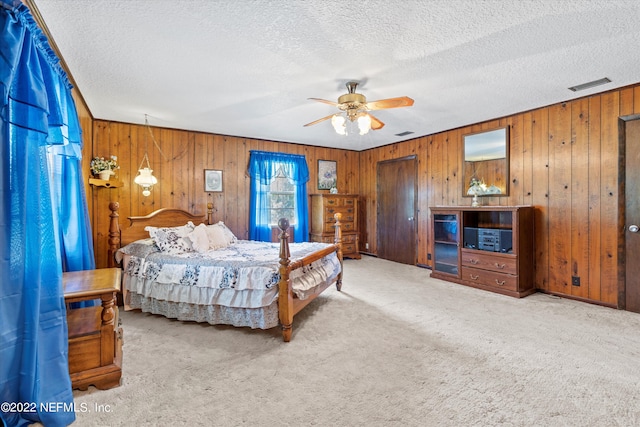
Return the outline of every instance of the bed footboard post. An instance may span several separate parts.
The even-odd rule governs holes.
[[[342,244],[342,240],[341,225],[340,220],[342,215],[343,214],[339,213],[334,214],[335,222],[335,232],[334,243],[338,246],[338,250],[337,254],[340,264],[340,268],[341,268],[340,272],[336,281],[336,287],[339,292],[341,290],[343,273],[343,263]]]
[[[110,219],[109,233],[108,234],[109,238],[108,239],[107,266],[111,268],[116,266],[115,255],[120,246],[120,238],[119,215],[117,211],[119,210],[119,202],[111,202],[109,205],[109,209],[111,210]]]
[[[290,284],[289,277],[290,252],[288,238],[289,221],[285,218],[281,218],[277,224],[281,231],[279,236],[280,242],[279,260],[280,265],[279,269],[280,275],[278,305],[279,319],[282,327],[283,341],[289,342],[292,334],[293,312],[293,296]]]

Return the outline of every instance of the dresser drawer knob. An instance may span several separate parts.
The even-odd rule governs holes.
[[[495,281],[498,286],[502,286],[505,285],[505,281],[504,280],[500,281],[497,280],[499,279],[495,279]]]
[[[496,262],[494,265],[496,265],[494,266],[500,269],[504,269],[506,266],[506,264],[500,264]]]
[[[474,265],[478,264],[479,260],[477,259],[468,259],[468,261],[470,264],[474,264]]]
[[[470,274],[470,278],[473,280],[477,280],[479,277],[480,276],[476,275],[475,276],[472,274]]]

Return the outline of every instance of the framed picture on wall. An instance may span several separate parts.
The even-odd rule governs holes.
[[[205,169],[204,172],[205,192],[222,192],[222,170],[213,170]]]
[[[329,190],[337,186],[337,161],[322,160],[318,160],[318,190]]]

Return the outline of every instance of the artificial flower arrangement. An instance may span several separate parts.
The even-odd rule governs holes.
[[[484,180],[478,180],[477,178],[473,177],[472,176],[467,194],[470,195],[480,195],[484,194],[487,188],[486,183],[485,185]]]
[[[466,195],[494,195],[501,194],[501,190],[495,185],[487,186],[483,180],[479,180],[474,177],[470,180],[470,185]]]
[[[110,156],[110,158],[106,159],[103,157],[95,157],[91,160],[90,167],[91,171],[94,175],[98,175],[102,172],[110,171],[111,175],[115,174],[115,170],[119,169],[117,162],[117,156]]]

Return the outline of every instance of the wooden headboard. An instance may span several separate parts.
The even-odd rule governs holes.
[[[108,206],[111,211],[108,245],[108,266],[114,266],[110,264],[115,262],[114,255],[119,248],[132,242],[149,237],[149,232],[144,230],[146,226],[166,227],[174,227],[184,225],[190,221],[197,225],[201,223],[209,224],[213,224],[213,203],[207,203],[207,213],[204,215],[195,215],[181,209],[167,208],[159,209],[145,216],[128,216],[129,224],[121,228],[119,224],[119,202],[113,202]]]

